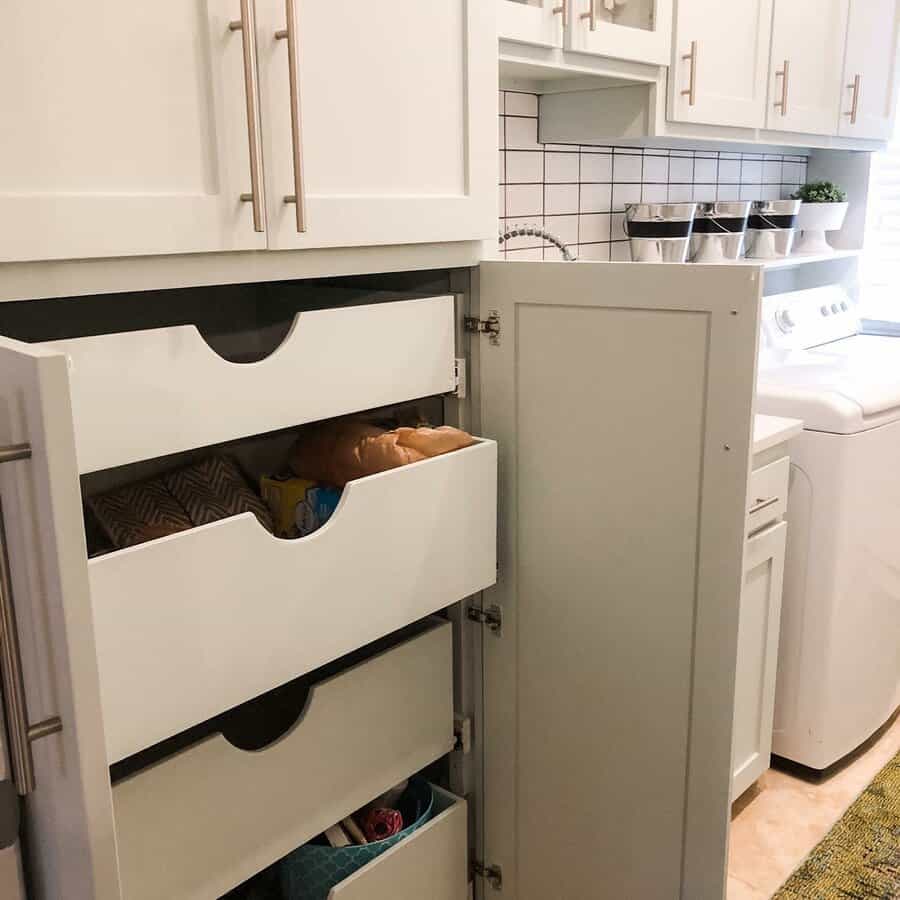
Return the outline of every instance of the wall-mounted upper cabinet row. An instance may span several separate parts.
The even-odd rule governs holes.
[[[725,4],[718,0],[677,0],[669,91],[669,118],[674,121],[805,134],[881,140],[890,137],[895,99],[897,0],[742,0]]]
[[[507,40],[630,61],[659,65],[668,65],[670,51],[673,0],[497,0],[500,37]]]
[[[210,0],[206,2],[159,0],[151,4],[94,0],[89,14],[66,0],[10,4],[0,45],[0,208],[0,261],[12,261],[234,250],[293,249],[475,240],[490,236],[496,182],[493,157],[480,151],[494,140],[496,33],[491,4],[467,0],[327,0]]]

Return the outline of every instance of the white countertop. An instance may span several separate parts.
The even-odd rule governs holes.
[[[787,441],[801,433],[803,429],[803,423],[800,419],[786,418],[757,414],[755,417],[753,435],[753,453],[757,454]]]

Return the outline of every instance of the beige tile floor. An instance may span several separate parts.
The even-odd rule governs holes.
[[[735,803],[732,812],[727,900],[768,900],[821,839],[878,772],[900,749],[900,716],[895,719],[845,763],[828,772],[827,778],[802,777],[796,773],[771,769]]]

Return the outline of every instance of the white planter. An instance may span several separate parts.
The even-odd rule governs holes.
[[[848,202],[838,203],[810,203],[804,202],[801,206],[798,214],[796,227],[802,234],[794,252],[798,254],[826,254],[835,252],[826,240],[824,232],[839,230],[842,226],[849,206]]]

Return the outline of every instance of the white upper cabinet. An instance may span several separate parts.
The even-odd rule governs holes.
[[[831,135],[835,133],[838,108],[843,95],[841,89],[849,0],[775,0],[769,79],[769,97],[766,127],[773,130],[812,134]]]
[[[467,0],[328,0],[257,0],[263,139],[266,168],[269,247],[276,249],[410,243],[483,239],[493,236],[496,199],[496,155],[484,152],[495,140],[497,55],[495,9],[490,3]],[[299,222],[295,203],[284,200],[299,193],[306,203]]]
[[[671,45],[673,0],[564,0],[570,4],[567,49],[601,56],[664,66],[668,65]]]
[[[572,0],[496,0],[499,36],[502,39],[539,46],[562,48]]]
[[[185,3],[181,0],[158,0],[152,4],[94,0],[89,8],[63,0],[43,0],[39,3],[7,3],[0,46],[0,177],[0,262],[9,261],[265,248],[265,234],[255,232],[250,203],[241,203],[241,195],[252,191],[241,31],[229,31],[229,21],[241,18],[239,0]]]
[[[843,71],[844,75],[838,132],[841,136],[887,140],[892,132],[896,95],[895,91],[897,27],[897,0],[851,0]]]
[[[669,86],[669,118],[674,121],[738,127],[759,128],[765,125],[767,84],[772,13],[772,0],[737,0],[728,4],[717,0],[677,0]]]

